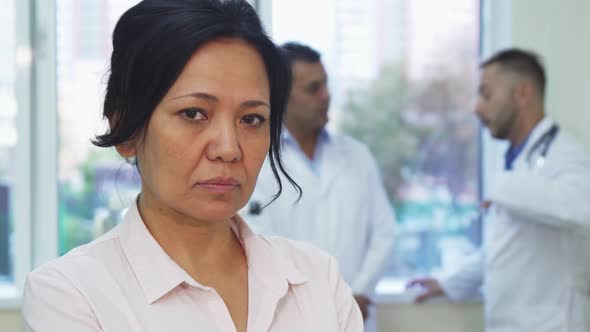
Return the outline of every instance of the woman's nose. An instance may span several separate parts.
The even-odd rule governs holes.
[[[215,125],[211,129],[210,141],[207,147],[206,153],[209,160],[219,160],[225,162],[234,162],[240,160],[242,156],[236,127],[231,123],[220,123]]]

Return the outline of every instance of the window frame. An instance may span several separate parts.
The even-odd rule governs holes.
[[[58,209],[59,205],[58,182],[58,143],[59,139],[57,101],[57,44],[56,1],[33,0],[34,33],[33,38],[34,47],[33,76],[31,83],[33,89],[32,98],[33,102],[31,110],[31,126],[34,130],[31,135],[32,184],[32,233],[32,268],[58,256]]]
[[[17,103],[16,125],[17,129],[17,140],[15,157],[14,161],[17,165],[14,179],[12,183],[10,205],[13,227],[13,273],[14,283],[10,285],[4,285],[0,294],[0,309],[11,309],[18,308],[20,304],[20,295],[26,273],[30,270],[31,264],[31,216],[29,212],[31,208],[30,196],[32,191],[31,182],[31,131],[30,127],[31,115],[31,88],[32,68],[31,55],[32,51],[31,32],[31,4],[29,0],[15,2],[15,31],[16,35],[15,42],[15,63],[16,77],[14,87],[14,93]]]
[[[14,229],[13,285],[4,287],[0,295],[0,309],[20,309],[21,297],[27,273],[44,262],[57,257],[58,251],[58,201],[57,152],[58,142],[57,119],[56,52],[56,1],[32,0],[17,0],[15,4],[16,26],[16,41],[15,56],[16,80],[14,88],[17,105],[16,125],[18,138],[15,157],[16,171],[12,189],[11,205]]]

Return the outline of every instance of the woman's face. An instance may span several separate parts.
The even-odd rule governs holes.
[[[247,203],[253,191],[260,169],[268,151],[270,142],[270,89],[264,62],[258,52],[244,41],[233,39],[221,39],[206,43],[195,52],[176,81],[155,109],[146,129],[136,142],[117,148],[121,154],[136,155],[142,179],[141,198],[150,209],[179,215],[190,219],[208,222],[228,219]]]

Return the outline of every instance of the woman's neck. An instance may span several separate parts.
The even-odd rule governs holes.
[[[231,228],[231,220],[219,221],[209,221],[195,220],[179,212],[169,209],[163,208],[152,202],[143,194],[138,201],[139,212],[148,230],[167,254],[194,279],[205,285],[212,285],[218,276],[227,273],[236,266],[241,265],[236,263],[245,262],[245,254],[239,241]]]

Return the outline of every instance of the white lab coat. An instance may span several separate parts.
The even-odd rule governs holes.
[[[503,171],[493,179],[488,198],[493,202],[484,226],[484,239],[483,250],[470,257],[461,269],[448,278],[441,280],[441,285],[451,299],[462,300],[479,288],[483,281],[486,318],[486,332],[575,332],[590,331],[590,159],[582,147],[561,129],[548,150],[545,165],[541,168],[531,169],[527,160],[527,156],[533,145],[554,123],[546,117],[532,132],[523,150],[514,162],[514,171]]]
[[[241,214],[256,232],[278,235],[301,241],[312,243],[337,258],[342,276],[356,294],[365,294],[370,296],[390,256],[393,244],[394,215],[392,205],[388,200],[375,161],[366,146],[349,137],[332,134],[322,148],[322,157],[319,166],[319,176],[312,171],[303,156],[288,144],[283,144],[282,156],[284,165],[288,173],[303,189],[303,195],[300,201],[296,203],[298,197],[295,190],[287,180],[283,178],[283,192],[277,200],[267,207],[257,216]],[[256,188],[251,200],[267,204],[278,189],[267,159],[259,176]]]

